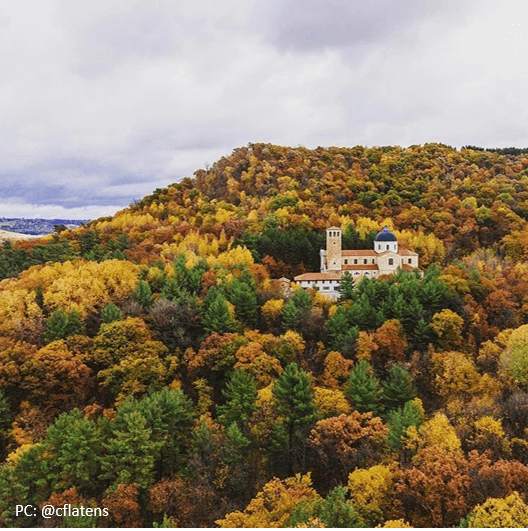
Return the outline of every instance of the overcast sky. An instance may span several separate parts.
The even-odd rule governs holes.
[[[469,144],[487,147],[528,146],[528,33],[524,29],[528,13],[528,2],[521,0],[1,0],[0,11],[0,217],[41,217],[90,218],[111,214],[156,189],[175,182],[251,141],[297,146],[407,145],[440,142],[459,147]]]

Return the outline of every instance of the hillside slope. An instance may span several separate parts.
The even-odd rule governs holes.
[[[50,525],[225,527],[403,527],[490,526],[490,513],[512,525],[526,526],[528,494],[528,157],[523,150],[504,152],[452,148],[438,144],[408,147],[307,149],[255,144],[239,149],[192,177],[163,188],[113,216],[37,240],[4,243],[0,251],[0,506],[1,526],[42,526],[41,516],[16,516],[15,505],[94,506],[109,508],[108,516],[55,518]],[[345,248],[371,249],[374,236],[387,223],[402,245],[419,253],[424,275],[403,271],[385,278],[349,282],[336,302],[318,292],[299,289],[286,293],[275,279],[318,268],[327,226],[341,226]]]

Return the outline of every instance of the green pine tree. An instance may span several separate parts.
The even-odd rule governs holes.
[[[181,296],[181,289],[176,278],[169,278],[162,289],[162,293],[163,297],[171,301],[177,301]]]
[[[312,300],[308,292],[303,289],[298,289],[292,296],[291,300],[297,309],[301,312],[308,312],[312,307]]]
[[[339,301],[354,300],[355,283],[353,278],[351,274],[346,270],[342,276],[340,281],[340,285],[338,290],[340,294]]]
[[[350,374],[347,387],[345,394],[355,409],[361,413],[370,412],[377,414],[380,410],[381,391],[378,379],[373,374],[372,369],[366,360],[360,360],[353,368]]]
[[[204,327],[207,331],[221,333],[232,332],[235,330],[235,326],[230,315],[225,296],[220,292],[218,291],[212,300],[207,306],[203,318]]]
[[[151,430],[151,440],[156,444],[160,444],[158,456],[155,463],[156,474],[157,478],[173,473],[181,468],[190,450],[192,443],[192,429],[194,425],[195,415],[193,405],[181,390],[165,388],[145,397],[139,401],[133,398],[128,399],[119,409],[115,421],[115,429],[126,429],[126,419],[128,415],[134,412],[138,413],[145,419],[147,428]]]
[[[57,340],[64,339],[70,335],[81,334],[83,333],[83,328],[81,319],[79,314],[75,309],[69,312],[65,312],[61,309],[57,309],[49,318],[46,324],[46,330],[44,334],[44,339],[47,344]]]
[[[102,473],[101,478],[110,480],[115,485],[120,483],[129,484],[136,483],[145,489],[154,482],[154,466],[159,454],[162,442],[152,440],[152,430],[147,426],[147,422],[139,411],[133,411],[122,416],[122,426],[113,431],[113,435],[108,442],[104,443],[105,453],[101,461]]]
[[[42,286],[41,287],[40,285],[36,287],[35,292],[35,301],[42,311],[46,310],[45,309],[44,292]]]
[[[389,430],[387,441],[390,446],[396,450],[401,451],[403,444],[403,440],[408,428],[412,426],[419,427],[421,419],[421,412],[417,405],[410,401],[405,403],[403,407],[389,413],[387,423]]]
[[[217,406],[218,420],[221,424],[227,427],[234,423],[241,427],[246,423],[255,409],[255,405],[257,396],[257,386],[255,378],[249,373],[241,370],[236,370],[231,377],[222,393],[226,399],[226,404]]]
[[[236,317],[246,325],[251,327],[255,325],[257,314],[257,295],[254,289],[246,283],[237,280],[233,282],[229,290],[230,296],[230,300],[235,306]]]
[[[67,324],[66,331],[67,337],[71,335],[79,335],[83,334],[83,327],[82,320],[78,311],[74,309],[66,314],[67,318]]]
[[[387,380],[383,382],[382,386],[383,390],[382,391],[383,399],[386,405],[387,409],[396,409],[402,406],[407,402],[413,399],[416,395],[416,390],[414,386],[412,377],[406,368],[399,364],[394,364],[391,368]]]
[[[113,322],[118,321],[122,319],[122,313],[118,306],[113,303],[109,303],[104,308],[101,313],[102,322],[106,324]]]
[[[101,434],[92,420],[85,418],[79,409],[66,413],[62,413],[48,429],[44,443],[45,453],[54,457],[50,461],[50,471],[48,478],[54,491],[63,491],[75,486],[80,492],[95,495],[100,487],[97,480],[100,468],[100,461],[102,453],[102,445]]]
[[[356,341],[359,335],[359,330],[356,326],[351,326],[349,318],[349,313],[348,309],[342,306],[338,306],[337,310],[332,317],[328,319],[326,326],[327,333],[330,338],[330,347],[342,353],[346,356],[351,356],[355,349]]]
[[[307,373],[299,369],[296,363],[290,363],[277,379],[273,388],[273,395],[275,407],[278,413],[284,417],[284,424],[287,435],[287,445],[290,473],[296,464],[300,464],[304,461],[305,441],[308,431],[317,418],[311,379]]]
[[[414,338],[413,345],[422,352],[426,350],[429,344],[433,342],[434,334],[432,330],[422,317],[417,323],[414,332]]]
[[[351,503],[347,499],[347,487],[336,487],[329,492],[322,504],[318,512],[318,516],[327,528],[352,528],[365,527],[365,522],[363,522],[357,511]]]
[[[152,305],[153,301],[153,297],[151,289],[149,284],[144,280],[140,280],[138,283],[136,288],[132,294],[132,298],[145,309],[147,309]]]
[[[281,324],[284,331],[296,329],[298,309],[292,301],[290,301],[284,305],[282,312],[282,320]]]

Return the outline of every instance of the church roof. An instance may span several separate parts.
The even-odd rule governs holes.
[[[341,254],[343,255],[341,256],[370,256],[374,257],[379,255],[373,250],[343,250]]]
[[[294,281],[307,281],[328,280],[340,280],[341,276],[335,273],[305,273],[294,277]]]
[[[385,242],[389,241],[393,242],[397,241],[397,239],[393,232],[389,230],[388,226],[384,226],[383,230],[378,233],[375,239],[375,241],[385,241]]]
[[[358,264],[354,265],[346,265],[342,266],[342,269],[347,271],[362,270],[379,270],[379,266],[375,264],[369,264],[365,265],[361,264],[362,265]]]

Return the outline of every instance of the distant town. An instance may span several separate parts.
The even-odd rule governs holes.
[[[55,226],[63,226],[69,229],[76,228],[84,223],[86,223],[90,220],[76,220],[54,219],[46,219],[34,218],[30,219],[22,218],[8,218],[0,217],[0,230],[2,230],[24,234],[41,236],[49,234],[53,232]]]

